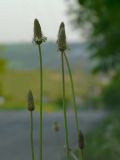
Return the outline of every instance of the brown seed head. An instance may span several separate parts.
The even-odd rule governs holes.
[[[29,111],[33,111],[35,108],[33,95],[31,90],[29,90],[27,98],[28,105],[28,109]]]
[[[60,130],[60,126],[59,122],[55,121],[53,124],[53,128],[55,132],[58,132]]]
[[[33,39],[36,44],[39,45],[43,42],[45,42],[47,38],[45,37],[43,37],[43,36],[40,24],[38,20],[36,18],[34,21],[34,39]]]
[[[84,142],[84,136],[82,132],[80,130],[79,132],[78,141],[78,145],[81,150],[83,150],[85,145]]]
[[[63,22],[62,21],[59,28],[58,37],[57,43],[58,45],[58,49],[62,52],[63,52],[67,49],[66,36],[65,30],[65,26]]]

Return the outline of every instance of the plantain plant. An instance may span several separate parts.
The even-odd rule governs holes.
[[[72,95],[73,101],[73,106],[75,118],[75,122],[77,134],[78,148],[81,150],[82,156],[83,159],[83,147],[80,147],[81,140],[83,145],[83,141],[84,141],[82,136],[80,135],[83,135],[81,131],[79,130],[78,117],[77,106],[75,97],[75,93],[73,81],[72,74],[69,61],[66,54],[66,50],[68,49],[66,38],[65,26],[63,22],[62,21],[59,28],[57,44],[58,44],[58,50],[59,50],[61,54],[61,58],[62,74],[63,92],[63,100],[64,116],[64,122],[66,134],[66,139],[67,153],[67,157],[69,160],[69,151],[71,151],[72,155],[73,155],[72,151],[69,149],[68,132],[67,121],[66,114],[65,97],[65,85],[64,78],[65,80],[64,69],[64,64],[66,63],[69,75],[71,86]],[[75,154],[74,157],[75,159]]]
[[[31,89],[28,93],[27,99],[28,98],[27,100],[28,104],[28,111],[30,111],[30,136],[31,148],[31,152],[32,160],[34,160],[34,142],[33,138],[34,140],[33,133],[33,128],[34,130],[33,125],[33,112],[35,108],[33,95]]]
[[[43,75],[42,60],[42,55],[41,44],[47,40],[47,38],[43,36],[40,24],[38,20],[36,18],[34,21],[34,36],[33,40],[37,46],[38,48],[39,55],[40,69],[39,67],[40,71],[40,160],[42,160],[42,118],[43,120],[42,116],[43,100]]]
[[[65,100],[65,78],[64,63],[64,52],[66,49],[66,38],[64,26],[64,25],[63,21],[60,25],[58,35],[58,41],[57,39],[58,48],[61,54],[61,63],[62,79],[62,88],[63,102],[63,106],[64,120],[65,136],[66,145],[67,159],[68,160],[70,159],[70,155],[69,150],[70,149],[69,144],[69,137],[68,132],[67,117],[66,107]]]
[[[65,101],[66,96],[65,93],[65,63],[66,65],[68,70],[71,86],[72,95],[73,103],[73,107],[75,119],[76,131],[77,133],[78,147],[81,151],[82,155],[82,159],[83,159],[84,141],[84,137],[81,131],[82,130],[79,130],[78,118],[77,107],[76,103],[74,86],[73,81],[72,74],[69,61],[66,54],[66,50],[68,49],[66,39],[65,26],[63,22],[60,25],[59,29],[57,42],[58,46],[58,50],[60,51],[61,60],[61,64],[62,82],[62,86],[63,104],[64,124],[65,132],[65,136],[66,150],[67,160],[71,160],[71,156],[74,160],[77,160],[81,157],[77,157],[74,153],[70,148],[69,141],[69,136],[67,120],[67,107]],[[40,65],[40,75],[39,73],[40,79],[39,78],[40,82],[40,136],[39,140],[40,148],[40,160],[42,160],[42,137],[42,130],[43,126],[42,124],[43,116],[42,118],[43,108],[43,100],[42,102],[43,96],[43,74],[42,59],[42,55],[41,44],[46,41],[46,37],[44,37],[42,33],[40,24],[38,20],[36,18],[34,21],[34,36],[33,40],[38,48],[39,57]],[[34,151],[33,132],[33,111],[35,108],[34,101],[32,93],[32,91],[29,91],[28,94],[28,109],[30,112],[30,132],[31,150],[32,160],[34,160]],[[59,130],[58,124],[56,122],[55,125],[55,129]]]

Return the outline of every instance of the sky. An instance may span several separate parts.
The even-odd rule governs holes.
[[[67,39],[69,39],[69,41],[82,41],[82,38],[79,33],[74,31],[72,26],[70,23],[70,16],[66,14],[67,10],[67,5],[66,0],[0,0],[0,43],[22,42],[28,42],[32,41],[33,35],[33,22],[36,17],[39,21],[41,25],[43,34],[45,36],[50,40],[56,40],[57,35],[59,26],[62,20],[63,21],[65,22],[66,28]]]

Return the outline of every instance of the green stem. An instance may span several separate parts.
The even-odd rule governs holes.
[[[84,159],[84,154],[83,150],[81,150],[81,154],[82,160]]]
[[[72,151],[70,152],[73,159],[75,160],[79,160],[77,156],[76,158],[76,156]]]
[[[64,55],[67,66],[69,74],[71,85],[72,93],[74,108],[75,118],[76,128],[77,132],[77,136],[79,136],[79,130],[78,119],[77,106],[75,96],[74,86],[73,82],[72,73],[71,71],[69,62],[67,57],[65,53],[64,54]]]
[[[64,116],[64,120],[65,134],[66,142],[67,156],[67,160],[69,160],[69,144],[68,133],[67,120],[66,108],[65,101],[65,80],[64,67],[64,55],[63,54],[65,53],[61,52],[61,60],[62,64],[61,62],[62,68],[62,86],[63,90],[62,88],[63,94],[63,104]]]
[[[72,74],[69,62],[65,52],[64,51],[64,55],[68,70],[70,79],[72,92],[73,102],[74,107],[75,121],[77,133],[77,139],[80,140],[78,139],[79,135],[79,128],[78,117],[77,106],[75,96],[74,86],[73,81]],[[81,150],[82,158],[83,160],[83,154]]]
[[[42,103],[43,89],[43,78],[42,65],[42,57],[41,48],[39,44],[38,46],[39,51],[40,65],[40,160],[42,160],[42,109],[43,101]]]
[[[31,148],[32,160],[34,160],[34,146],[33,133],[33,114],[31,110],[30,112],[30,134],[31,144]]]

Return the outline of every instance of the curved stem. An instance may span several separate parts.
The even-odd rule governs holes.
[[[79,160],[77,156],[71,151],[72,152],[70,152],[73,159],[75,160]]]
[[[68,133],[67,120],[66,108],[65,101],[65,79],[64,66],[64,55],[63,54],[65,53],[61,52],[61,60],[62,74],[62,84],[63,98],[63,104],[64,116],[64,120],[65,134],[66,142],[67,156],[67,160],[69,160],[69,144]]]
[[[32,160],[34,160],[34,146],[33,133],[33,113],[34,112],[30,111],[30,134],[31,144],[31,148]]]
[[[43,101],[42,103],[43,89],[43,78],[42,65],[42,57],[41,48],[39,44],[38,46],[39,51],[40,65],[40,160],[42,160],[42,109]]]
[[[75,119],[76,127],[77,133],[77,137],[79,134],[79,130],[78,119],[77,106],[75,96],[74,86],[73,82],[72,73],[71,71],[69,62],[67,57],[65,53],[64,54],[64,55],[67,66],[69,74],[71,84],[72,94],[74,107]]]
[[[72,92],[73,102],[74,107],[75,121],[77,133],[77,140],[79,141],[79,137],[78,139],[79,135],[79,128],[78,117],[77,106],[75,96],[74,86],[73,81],[72,74],[69,62],[65,52],[64,51],[64,55],[68,70],[70,79]],[[83,153],[81,150],[82,158],[83,160]],[[78,142],[78,143],[79,143],[80,142]],[[79,157],[80,157],[80,156],[79,155]]]

